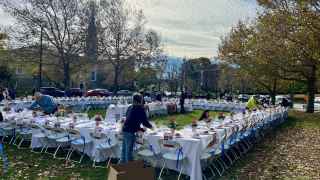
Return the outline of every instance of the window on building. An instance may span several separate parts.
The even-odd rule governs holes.
[[[92,71],[91,74],[91,81],[96,81],[96,77],[97,75],[96,71]]]
[[[23,71],[22,66],[17,66],[16,69],[16,75],[22,75],[23,73]]]

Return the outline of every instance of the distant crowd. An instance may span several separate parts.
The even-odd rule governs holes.
[[[16,97],[16,92],[14,88],[6,88],[0,87],[0,102],[4,100],[14,100]]]

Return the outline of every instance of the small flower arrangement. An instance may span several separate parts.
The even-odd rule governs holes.
[[[100,127],[100,125],[102,120],[102,116],[98,114],[94,117],[95,123],[96,121],[94,132],[94,137],[99,138],[103,137],[102,136],[102,127]]]
[[[36,111],[32,111],[32,116],[33,118],[37,117],[37,112]]]
[[[77,121],[77,116],[73,115],[72,118],[73,123],[76,123]]]
[[[220,120],[224,120],[225,118],[225,116],[223,112],[219,113],[218,119]]]
[[[197,119],[193,119],[192,122],[191,126],[194,128],[196,128],[198,126],[197,122],[198,124],[198,120]]]
[[[45,121],[45,125],[47,126],[51,123],[50,122],[47,118]]]
[[[97,121],[102,121],[102,116],[100,114],[96,114],[94,117],[94,120]]]
[[[75,125],[72,121],[69,125],[69,129],[74,129]]]
[[[66,113],[65,109],[62,107],[61,109],[60,107],[56,113],[56,117],[64,117]]]
[[[234,117],[235,113],[233,112],[231,112],[230,115],[231,120],[234,120]]]
[[[97,127],[101,124],[102,120],[102,116],[100,114],[96,114],[98,115],[95,115],[94,119],[96,123],[96,127]]]
[[[5,106],[3,109],[3,111],[8,112],[12,109],[8,106]]]
[[[55,122],[54,127],[56,128],[60,128],[61,126],[61,124],[59,120]]]
[[[209,123],[213,120],[210,118],[209,118],[205,119],[206,124],[207,123]]]
[[[177,126],[176,119],[172,118],[171,120],[170,118],[169,128],[172,129],[176,130]]]
[[[175,131],[177,127],[176,119],[172,118],[173,119],[170,119],[169,127],[171,130],[172,137],[175,133]]]

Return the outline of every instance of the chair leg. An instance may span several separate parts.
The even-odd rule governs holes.
[[[221,166],[222,170],[221,174],[223,174],[224,173],[227,168],[228,170],[228,167],[222,158],[223,157],[221,157],[217,159],[218,164]]]
[[[43,153],[45,148],[46,148],[46,145],[44,145],[41,150],[40,153]]]
[[[161,180],[161,176],[165,167],[166,163],[165,165],[165,162],[164,162],[160,172],[159,175],[158,180]]]
[[[31,151],[31,152],[39,154],[40,153],[41,153],[41,151],[39,152],[35,151],[34,148],[31,147],[31,146],[30,144]]]
[[[218,172],[219,176],[222,176],[222,173],[217,166],[213,163],[210,165],[212,165],[214,169]],[[212,169],[212,168],[211,167],[211,169]],[[223,168],[222,167],[222,169],[223,169]]]
[[[13,139],[12,145],[18,145],[16,143],[18,139],[20,136],[15,136],[14,141]],[[10,143],[8,144],[11,144],[11,140]],[[14,136],[13,135],[13,137],[14,137]]]
[[[183,169],[183,167],[181,167],[178,178],[177,180],[181,180],[180,179]]]
[[[18,149],[20,149],[21,146],[24,141],[24,138],[22,138],[18,145]]]
[[[107,163],[107,168],[109,168],[111,162],[111,158],[110,157]]]
[[[48,152],[49,145],[47,145],[45,149],[45,152],[43,153],[52,154]]]
[[[226,157],[230,164],[229,166],[230,166],[234,163],[233,162],[229,155],[225,152],[224,151],[223,156],[225,156]]]
[[[216,175],[211,167],[212,166],[208,166],[208,168],[210,171],[212,175],[213,178],[215,175]]]
[[[72,149],[67,159],[70,160],[74,151],[74,149]]]
[[[56,150],[54,154],[53,153],[53,158],[56,158],[56,156],[61,146],[61,145],[60,143]]]
[[[72,150],[72,147],[69,148],[71,149],[69,149],[67,154],[65,158],[65,160],[68,160],[70,154]]]
[[[80,161],[79,159],[79,163],[80,165],[82,161],[84,156],[84,152],[81,156]]]
[[[11,143],[17,138],[14,136],[13,135],[9,143],[9,144],[13,144]]]
[[[231,151],[232,155],[236,158],[234,159],[236,160],[240,159],[240,152],[238,156],[236,145],[237,146],[236,144],[235,147],[231,149]]]

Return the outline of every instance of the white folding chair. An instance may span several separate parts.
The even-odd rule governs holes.
[[[177,169],[179,169],[179,171],[178,180],[179,180],[183,171],[183,166],[187,159],[184,153],[183,154],[183,149],[181,145],[177,142],[172,140],[168,140],[160,139],[159,142],[160,148],[161,146],[161,151],[165,153],[162,153],[162,157],[164,160],[164,162],[159,175],[158,179],[161,179],[161,176],[163,171],[166,167],[166,161],[175,161],[176,163]]]
[[[71,131],[70,129],[69,134],[75,139],[71,141],[71,145],[67,155],[66,158],[69,161],[74,161],[80,163],[81,163],[85,155],[85,151],[87,146],[89,146],[92,142],[92,140],[91,140],[85,136],[80,134],[80,131],[76,130]],[[80,153],[81,155],[79,161],[72,160],[72,155],[75,151]]]
[[[112,157],[115,157],[114,147],[117,145],[117,142],[106,135],[103,135],[105,136],[101,138],[104,140],[100,140],[99,143],[96,148],[97,153],[93,155],[93,167],[100,167],[104,168],[104,167],[96,165],[96,156],[99,156],[101,152],[102,153],[107,157],[107,169],[110,165],[110,163],[112,159]],[[93,135],[93,139],[95,138]]]

